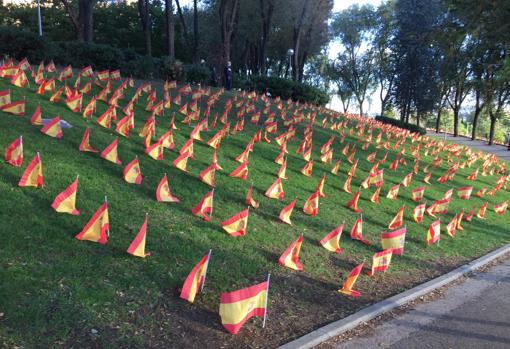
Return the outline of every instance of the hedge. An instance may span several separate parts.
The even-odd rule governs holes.
[[[408,124],[398,119],[395,119],[383,116],[376,116],[375,120],[385,123],[385,124],[389,124],[405,129],[424,135],[426,134],[426,129],[413,124]]]
[[[201,65],[185,64],[178,61],[173,62],[167,57],[152,57],[140,55],[132,49],[122,49],[107,45],[81,42],[77,41],[57,42],[17,27],[0,26],[0,55],[9,55],[19,60],[26,57],[29,61],[36,64],[42,60],[46,61],[53,60],[56,64],[64,66],[70,64],[75,67],[82,67],[90,65],[94,70],[113,69],[120,69],[123,75],[144,79],[171,79],[203,84],[211,84],[211,69]],[[273,77],[253,76],[247,79],[240,79],[235,75],[234,82],[234,87],[261,92],[268,92],[274,97],[279,96],[283,99],[291,98],[296,101],[309,102],[318,105],[324,105],[330,100],[327,93],[317,88],[285,79]],[[221,77],[221,72],[217,72],[218,77]]]

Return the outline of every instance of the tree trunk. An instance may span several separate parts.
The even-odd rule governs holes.
[[[262,20],[262,35],[261,39],[259,59],[260,73],[262,75],[266,75],[267,71],[266,56],[267,58],[267,43],[269,39],[269,35],[271,27],[271,23],[274,9],[274,0],[259,0],[260,6],[260,12]],[[265,4],[267,1],[267,11]]]
[[[180,4],[179,0],[175,0],[176,4],[177,10],[179,17],[183,30],[183,37],[188,47],[189,45],[189,43],[188,32],[184,18]]]
[[[417,125],[416,123],[417,127],[420,127],[420,113],[417,112],[416,117]]]
[[[193,0],[193,50],[192,59],[194,64],[199,64],[198,49],[199,34],[198,27],[198,17],[197,0]]]
[[[459,107],[456,106],[453,110],[454,116],[454,126],[453,135],[454,137],[458,137],[458,133],[459,115]]]
[[[436,121],[436,131],[434,132],[439,133],[440,129],[440,125],[442,110],[442,108],[439,108],[438,111]]]
[[[471,138],[472,140],[476,140],[476,132],[479,116],[481,112],[482,108],[482,105],[480,105],[480,94],[477,90],[476,95],[475,109],[472,127],[472,131]]]
[[[172,0],[165,0],[165,4],[166,26],[166,38],[167,54],[171,62],[175,61],[175,24],[173,14],[173,9]]]
[[[497,119],[492,111],[491,113],[490,111],[490,126],[489,141],[488,145],[492,145],[493,144],[495,128],[496,123]]]
[[[309,0],[305,0],[303,6],[301,14],[298,21],[297,25],[294,26],[293,45],[294,52],[292,62],[292,76],[294,81],[297,81],[299,76],[299,57],[300,51],[299,53],[300,48],[303,24],[306,14],[308,11]]]
[[[84,42],[91,43],[93,40],[93,8],[95,4],[95,0],[79,0],[79,14],[80,30],[79,37],[81,37]]]
[[[360,116],[363,116],[363,104],[364,100],[359,98],[357,98],[359,104],[359,108]]]
[[[238,13],[239,4],[239,0],[221,0],[219,7],[219,15],[220,19],[221,35],[223,50],[222,55],[223,65],[230,61],[231,53],[231,44],[232,36],[234,29],[234,25],[236,21]]]
[[[138,0],[138,7],[141,24],[144,37],[145,52],[146,56],[151,56],[152,52],[151,35],[151,22],[149,8],[150,5],[149,0]]]

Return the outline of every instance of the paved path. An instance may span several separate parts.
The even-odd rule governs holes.
[[[500,159],[505,160],[510,162],[510,151],[507,150],[507,146],[498,145],[494,145],[490,146],[484,141],[477,140],[473,141],[469,138],[463,136],[455,137],[450,134],[446,134],[446,140],[459,144],[468,146],[472,148],[481,150],[488,153],[492,153],[497,155]],[[436,133],[433,131],[427,130],[427,135],[444,139],[444,133]]]
[[[450,287],[446,292],[444,297],[437,300],[420,304],[413,309],[376,327],[369,333],[336,345],[335,349],[369,349],[378,348],[401,349],[443,349],[510,349],[510,258],[505,261],[485,272],[472,275],[463,283]]]

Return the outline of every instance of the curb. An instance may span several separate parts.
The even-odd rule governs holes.
[[[380,315],[428,293],[453,281],[468,273],[473,271],[510,252],[510,244],[508,244],[492,252],[441,276],[377,303],[367,307],[347,317],[329,324],[307,334],[295,340],[281,346],[277,349],[306,349],[311,348],[356,327],[362,323],[371,320]]]

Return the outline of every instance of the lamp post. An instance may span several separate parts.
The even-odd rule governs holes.
[[[42,26],[41,13],[40,4],[40,0],[37,0],[37,8],[38,26],[38,30],[39,36],[43,37],[42,36]]]
[[[291,63],[291,59],[294,54],[294,50],[291,48],[290,47],[287,51],[288,64],[287,68],[287,72],[291,71],[290,77],[291,75],[292,77],[292,73],[291,68],[292,67]]]

